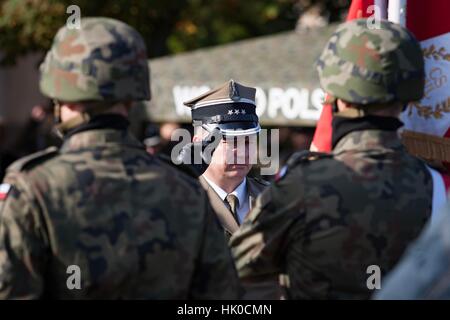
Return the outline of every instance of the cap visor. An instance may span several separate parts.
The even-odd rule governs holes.
[[[223,135],[228,136],[236,136],[251,135],[256,134],[260,132],[261,128],[259,124],[255,122],[230,122],[228,123],[224,123],[218,124],[218,127]]]

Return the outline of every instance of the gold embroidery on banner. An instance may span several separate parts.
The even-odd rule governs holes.
[[[450,113],[450,97],[448,97],[432,105],[430,104],[422,104],[419,102],[410,103],[408,107],[408,116],[412,116],[413,109],[417,109],[417,115],[426,119],[434,118],[435,119],[441,119],[444,115],[444,113]],[[430,98],[432,94],[435,90],[440,88],[448,82],[447,74],[439,67],[433,67],[426,76],[424,98]],[[436,61],[442,60],[446,61],[450,61],[450,53],[447,53],[445,46],[438,49],[434,44],[426,48],[423,48],[423,54],[426,59],[433,59]]]
[[[446,52],[446,48],[442,47],[437,50],[434,44],[427,48],[423,48],[423,53],[424,57],[429,59],[432,58],[435,60],[443,60],[450,61],[450,54]]]
[[[422,117],[426,119],[433,118],[437,119],[441,119],[443,117],[443,113],[449,113],[450,111],[450,98],[449,96],[446,100],[436,103],[438,104],[432,105],[422,105],[418,102],[414,102],[409,104],[408,107],[409,109],[408,116],[411,116],[413,108],[416,108],[418,116]]]

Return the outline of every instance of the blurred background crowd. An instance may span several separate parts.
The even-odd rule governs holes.
[[[173,130],[181,127],[191,130],[190,119],[187,112],[180,111],[180,100],[186,100],[200,90],[205,90],[234,77],[250,86],[257,86],[260,94],[267,95],[257,100],[267,110],[261,110],[260,117],[263,128],[275,127],[280,129],[280,162],[284,161],[293,151],[309,148],[320,109],[312,116],[308,116],[306,110],[312,108],[313,91],[318,85],[312,63],[317,50],[310,45],[302,44],[301,38],[327,26],[344,19],[350,5],[350,0],[218,0],[214,1],[200,0],[177,1],[135,0],[76,1],[70,0],[0,0],[0,179],[9,164],[18,158],[53,145],[59,146],[60,140],[52,133],[53,119],[53,103],[39,94],[38,81],[38,67],[50,45],[55,33],[66,21],[70,14],[65,11],[72,3],[81,7],[81,16],[106,16],[121,20],[135,27],[143,36],[148,49],[148,57],[152,71],[152,102],[133,109],[131,116],[131,128],[139,139],[144,142],[151,153],[165,153],[169,155],[174,144],[170,139]],[[304,72],[289,64],[281,71],[277,60],[286,60],[291,56],[297,58],[299,54],[305,56],[305,62],[298,59]],[[285,53],[277,52],[276,41],[289,41],[294,44]],[[225,56],[226,64],[222,65],[214,59],[218,56]],[[318,40],[317,48],[321,48],[326,37]],[[177,91],[188,88],[188,92],[177,96]],[[251,62],[250,72],[247,68],[249,58]],[[268,74],[275,75],[268,80]]]

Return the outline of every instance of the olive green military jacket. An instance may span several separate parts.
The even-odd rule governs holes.
[[[258,197],[256,204],[239,230],[231,237],[231,244],[239,275],[243,279],[256,279],[266,275],[284,273],[288,275],[288,298],[301,299],[366,299],[372,294],[376,280],[370,278],[378,267],[380,271],[381,283],[384,275],[395,265],[410,242],[417,236],[431,213],[432,193],[432,180],[423,162],[407,153],[398,138],[396,132],[376,130],[353,131],[346,135],[337,143],[332,155],[300,157],[287,168],[287,173]]]
[[[279,300],[283,295],[282,289],[279,282],[279,275],[271,275],[257,280],[260,281],[247,281],[242,283],[242,286],[245,292],[242,299],[249,300]],[[230,237],[239,229],[239,225],[234,216],[219,196],[203,177],[202,175],[199,178],[201,184],[207,192],[213,209],[215,212],[225,232],[226,237]],[[270,184],[262,180],[249,177],[247,177],[247,183],[249,202],[252,206],[258,195],[266,189]]]
[[[238,279],[224,235],[210,206],[206,194],[198,182],[145,152],[145,147],[125,130],[102,129],[79,132],[67,139],[60,150],[52,149],[18,161],[10,167],[2,189],[10,188],[0,204],[0,299],[16,298],[117,299],[238,299]]]
[[[210,201],[211,205],[217,216],[228,238],[239,229],[239,224],[236,220],[232,213],[224,203],[220,197],[208,183],[204,177],[200,175],[199,180],[201,184],[206,191]],[[251,177],[247,177],[247,191],[250,205],[252,205],[258,196],[263,190],[269,186],[269,183],[259,179],[255,179]]]

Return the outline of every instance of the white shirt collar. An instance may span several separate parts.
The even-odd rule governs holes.
[[[244,178],[242,182],[237,186],[235,190],[230,193],[234,195],[238,198],[239,203],[238,207],[241,207],[245,202],[247,193],[246,178]],[[203,176],[208,183],[224,202],[228,193],[204,175]]]

